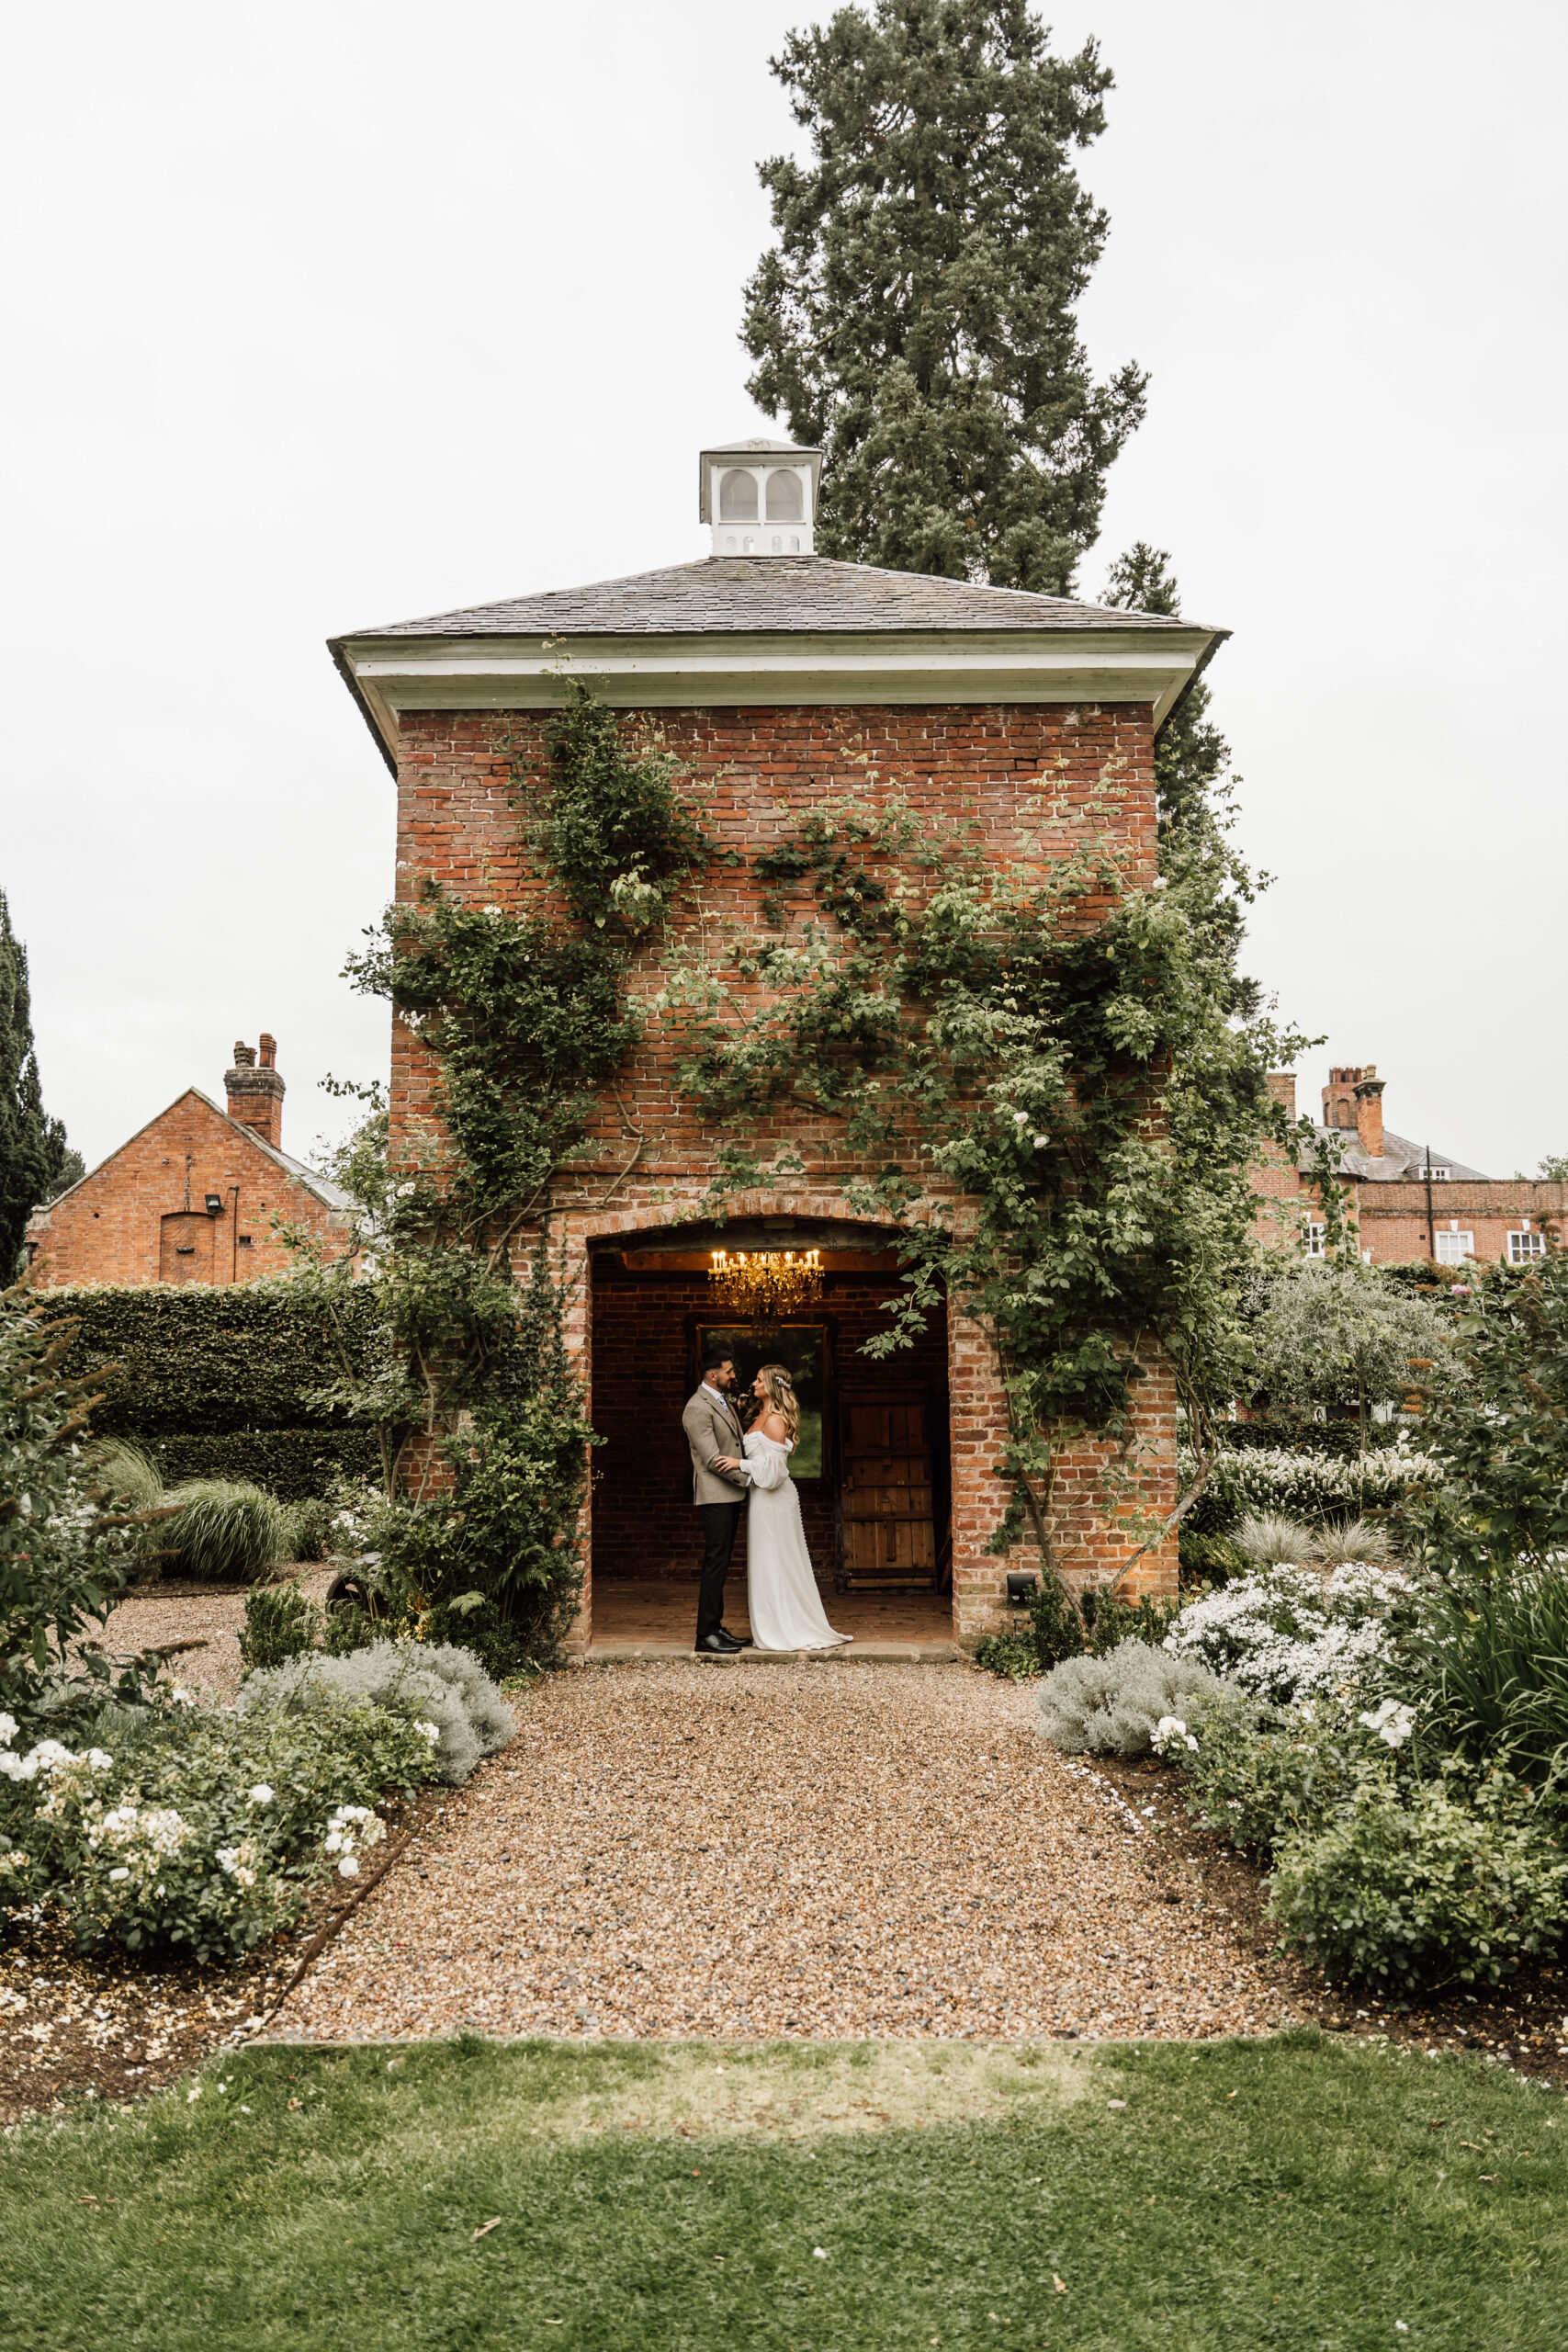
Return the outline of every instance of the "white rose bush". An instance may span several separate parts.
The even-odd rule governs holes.
[[[171,1954],[211,1963],[235,1958],[299,1916],[313,1883],[331,1877],[351,1881],[387,1831],[379,1806],[410,1795],[435,1776],[436,1756],[428,1724],[412,1713],[323,1691],[296,1709],[210,1712],[173,1703],[102,1710],[84,1747],[48,1738],[20,1747],[13,1718],[0,1718],[0,1900],[53,1904],[66,1915],[84,1951],[115,1944],[133,1953]]]

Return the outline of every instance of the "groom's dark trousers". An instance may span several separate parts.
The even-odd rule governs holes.
[[[743,1502],[739,1498],[734,1502],[709,1503],[699,1506],[705,1532],[705,1555],[700,1587],[695,1640],[699,1647],[706,1636],[722,1626],[725,1586]]]

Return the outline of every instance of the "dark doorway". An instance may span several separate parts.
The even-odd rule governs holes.
[[[705,1235],[687,1228],[677,1237],[633,1238],[592,1253],[592,1418],[604,1442],[594,1453],[591,1536],[596,1640],[618,1588],[695,1589],[702,1545],[681,1414],[697,1381],[700,1349],[718,1330],[731,1336],[743,1378],[765,1359],[789,1363],[805,1408],[797,1483],[807,1544],[829,1611],[845,1609],[844,1589],[876,1592],[904,1620],[951,1630],[951,1598],[944,1589],[949,1487],[946,1329],[941,1318],[888,1363],[863,1356],[864,1340],[889,1327],[882,1304],[897,1287],[897,1268],[876,1245],[825,1250],[822,1297],[770,1332],[742,1324],[716,1301]],[[743,1603],[746,1560],[743,1520],[730,1581]],[[734,1243],[734,1227],[711,1244]]]

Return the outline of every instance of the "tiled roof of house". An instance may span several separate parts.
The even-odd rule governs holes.
[[[1362,1150],[1353,1131],[1315,1125],[1317,1137],[1337,1148],[1338,1162],[1346,1173],[1368,1182],[1419,1181],[1427,1161],[1427,1146],[1396,1135],[1392,1130],[1384,1129],[1384,1154],[1381,1160],[1373,1160]],[[1431,1166],[1448,1170],[1448,1180],[1490,1182],[1483,1172],[1468,1166],[1433,1147],[1431,1150]]]
[[[131,1143],[193,1095],[250,1144],[311,1192],[327,1208],[350,1211],[355,1205],[353,1196],[336,1182],[271,1144],[254,1128],[233,1118],[199,1088],[187,1088],[173,1102],[51,1201],[36,1205],[32,1213],[36,1217],[85,1185]]]
[[[807,631],[1031,630],[1192,632],[1193,623],[1029,593],[809,557],[712,558],[575,588],[544,592],[413,620],[344,633],[345,638]]]

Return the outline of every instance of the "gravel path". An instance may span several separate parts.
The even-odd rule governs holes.
[[[871,2035],[1015,2040],[1074,2032],[1086,2038],[1258,2032],[1296,2014],[1291,1998],[1185,1871],[1178,1832],[1134,1810],[1100,1773],[1051,1749],[1034,1731],[1035,1694],[964,1667],[659,1663],[582,1668],[556,1676],[519,1703],[519,1733],[395,1864],[278,2015],[276,2030],[324,2040],[448,2033],[467,2023],[492,2034],[836,2038]]]
[[[238,1635],[244,1621],[246,1589],[242,1586],[213,1587],[159,1581],[136,1589],[111,1611],[102,1638],[111,1653],[189,1642],[199,1645],[169,1659],[168,1679],[196,1690],[210,1701],[233,1698],[241,1683]],[[321,1601],[339,1571],[333,1564],[310,1564],[280,1572],[287,1579],[299,1582],[310,1596]]]

